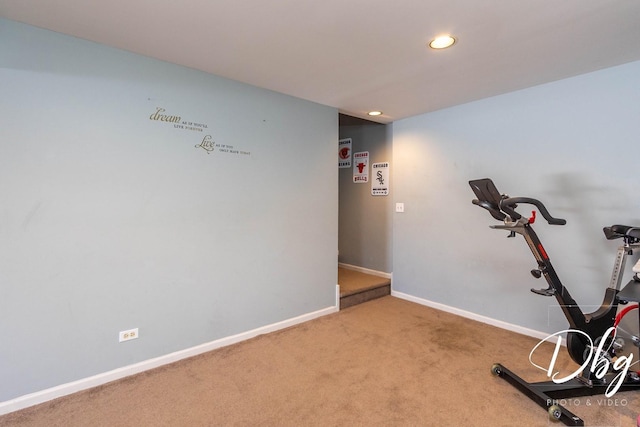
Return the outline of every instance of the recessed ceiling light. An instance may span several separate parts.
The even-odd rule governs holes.
[[[449,47],[453,45],[456,41],[456,39],[449,35],[445,35],[437,37],[429,43],[429,47],[430,47],[434,49],[444,49]]]
[[[380,111],[371,111],[367,114],[370,116],[377,116],[382,115],[382,112]]]

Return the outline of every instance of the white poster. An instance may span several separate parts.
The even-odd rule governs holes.
[[[380,195],[385,196],[389,194],[389,162],[384,162],[382,163],[376,163],[372,164],[371,194],[375,196]]]
[[[353,154],[353,183],[367,183],[369,174],[369,152],[358,152]]]
[[[339,168],[347,168],[351,167],[352,145],[352,140],[353,139],[349,138],[339,140],[338,152],[338,156]]]

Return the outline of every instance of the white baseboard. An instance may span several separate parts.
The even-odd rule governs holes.
[[[374,270],[348,264],[342,263],[338,263],[339,267],[360,272],[363,273],[385,278],[390,279],[391,279],[392,275],[391,273],[388,273]]]
[[[207,343],[127,366],[86,378],[22,396],[8,401],[0,402],[0,415],[9,413],[84,390],[165,365],[223,347],[237,343],[257,336],[286,328],[339,311],[339,290],[338,293],[338,305],[323,309],[235,335],[223,338]]]
[[[542,340],[549,337],[550,334],[530,329],[492,318],[442,304],[392,290],[391,295],[395,297],[417,303],[426,306],[473,320],[507,330]]]

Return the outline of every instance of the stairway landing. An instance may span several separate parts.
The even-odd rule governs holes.
[[[340,309],[342,309],[374,299],[389,295],[391,290],[391,279],[377,276],[342,267],[338,267],[338,283],[340,286]]]

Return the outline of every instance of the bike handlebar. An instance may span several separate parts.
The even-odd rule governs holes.
[[[540,212],[547,222],[552,225],[566,225],[566,219],[557,218],[553,217],[548,211],[543,203],[536,199],[524,197],[510,197],[502,199],[499,204],[500,209],[504,211],[507,210],[519,216],[520,216],[514,209],[518,203],[531,204],[537,207]]]
[[[547,222],[552,225],[566,225],[566,220],[551,216],[543,203],[536,199],[524,197],[509,197],[500,194],[491,179],[487,178],[483,179],[468,181],[478,199],[473,200],[473,204],[480,206],[489,211],[494,218],[498,220],[505,220],[508,215],[511,219],[516,220],[522,218],[522,215],[515,211],[518,203],[529,204],[536,206]]]

